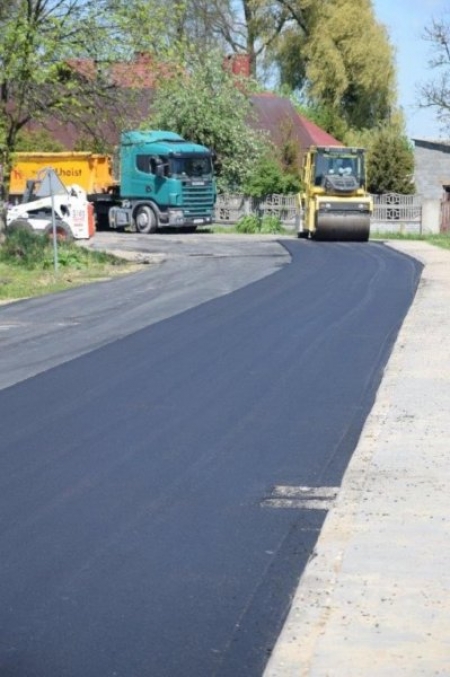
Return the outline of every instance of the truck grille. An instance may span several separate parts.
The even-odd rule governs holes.
[[[190,182],[182,182],[182,192],[183,210],[187,218],[191,217],[210,216],[214,206],[214,191],[212,182],[210,181],[200,183]]]

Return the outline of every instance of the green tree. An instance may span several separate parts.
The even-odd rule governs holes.
[[[31,131],[24,129],[19,132],[15,147],[15,151],[20,152],[59,152],[65,150],[64,146],[46,130],[41,130]]]
[[[149,46],[161,56],[172,56],[175,45],[173,11],[168,18],[168,10],[155,0],[98,0],[94,3],[88,3],[84,0],[13,0],[0,4],[0,29],[2,38],[0,42],[0,162],[3,172],[3,196],[8,194],[11,157],[16,148],[21,131],[31,123],[38,123],[51,116],[64,124],[71,123],[92,137],[101,132],[99,122],[103,122],[107,111],[116,118],[126,119],[125,113],[132,103],[132,88],[131,83],[125,96],[117,91],[113,75],[116,61],[132,60],[136,52],[148,50]]]
[[[376,21],[371,0],[321,0],[318,4],[320,8],[320,19],[316,21],[305,46],[304,55],[306,61],[307,93],[312,100],[336,111],[346,122],[349,126],[359,129],[370,128],[389,119],[396,99],[395,74],[393,51],[385,27]]]
[[[413,179],[414,169],[414,152],[408,139],[396,126],[388,126],[374,131],[369,143],[367,160],[368,168],[368,188],[369,192],[378,194],[390,192],[404,194],[411,194],[415,192],[415,187]]]
[[[275,64],[278,71],[278,79],[280,87],[287,87],[289,91],[303,92],[307,82],[307,61],[304,55],[307,42],[307,34],[302,30],[298,30],[298,27],[293,26],[285,30],[278,40],[269,51],[265,61]]]
[[[261,132],[255,132],[248,124],[251,114],[251,105],[248,94],[252,86],[251,80],[240,81],[223,68],[223,57],[221,53],[192,54],[185,70],[181,70],[172,77],[160,80],[157,86],[150,119],[145,126],[170,130],[215,150],[215,168],[220,190],[235,190],[243,184],[251,174],[259,157],[267,146],[267,140]]]
[[[300,177],[297,171],[283,171],[281,166],[274,153],[270,155],[266,154],[261,156],[255,164],[254,169],[245,182],[242,187],[242,191],[247,195],[258,198],[262,198],[268,195],[275,194],[281,194],[298,193],[300,189]]]
[[[328,122],[332,120],[340,127],[369,128],[387,120],[395,106],[395,74],[393,50],[385,27],[376,20],[371,0],[214,0],[208,3],[203,0],[185,0],[183,12],[179,13],[178,31],[198,46],[209,46],[214,40],[221,49],[228,48],[233,54],[248,53],[253,77],[278,74],[280,86],[286,85],[293,91],[301,91],[307,105],[318,106],[327,111]]]
[[[373,127],[388,120],[395,107],[396,93],[394,58],[393,50],[385,27],[376,20],[371,0],[318,0],[304,3],[305,30],[300,30],[294,26],[283,32],[275,46],[273,57],[278,64],[281,84],[290,86],[292,90],[301,93],[303,103],[327,119],[325,128],[336,136],[341,137],[343,127],[360,129]]]
[[[415,187],[413,178],[414,172],[414,150],[404,131],[404,122],[401,116],[396,116],[390,124],[380,126],[371,130],[365,130],[361,132],[350,131],[345,140],[347,146],[360,146],[367,149],[367,185],[369,192],[376,194],[388,193],[411,194],[415,192]]]

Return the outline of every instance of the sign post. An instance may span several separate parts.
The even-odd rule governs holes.
[[[61,193],[61,189],[62,185],[60,180],[53,168],[47,168],[42,171],[43,178],[40,185],[39,192],[44,195],[50,195],[51,200],[52,222],[53,247],[54,269],[56,276],[58,269],[58,250],[57,237],[56,220],[54,204],[54,197],[55,193]]]

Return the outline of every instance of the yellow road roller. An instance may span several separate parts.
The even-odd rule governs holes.
[[[365,159],[365,150],[361,148],[349,148],[337,146],[320,147],[314,146],[305,154],[303,168],[303,190],[300,195],[301,209],[301,216],[298,233],[298,237],[310,237],[318,240],[351,241],[367,241],[370,233],[370,220],[373,209],[373,201],[366,188]]]

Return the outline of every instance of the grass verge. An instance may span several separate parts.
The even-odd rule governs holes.
[[[388,233],[374,233],[370,239],[373,240],[386,240],[409,241],[423,241],[428,243],[445,249],[450,249],[450,233],[430,234],[410,234]]]
[[[22,229],[8,233],[4,242],[0,247],[0,303],[24,298],[28,298],[65,290],[96,281],[108,279],[118,275],[133,272],[138,269],[137,265],[103,252],[96,252],[72,243],[64,242],[58,243],[57,252],[57,267],[55,271],[53,243],[43,236],[32,234]]]

